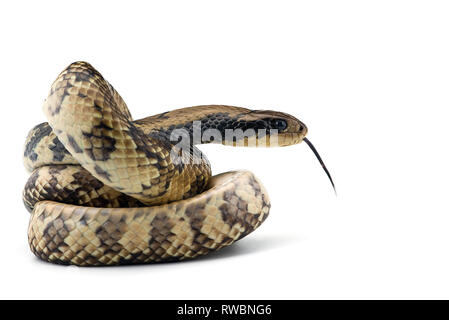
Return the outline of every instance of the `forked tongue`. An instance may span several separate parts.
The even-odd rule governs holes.
[[[331,183],[335,193],[336,195],[336,189],[333,181],[331,176],[322,159],[318,152],[311,142],[306,138],[304,136],[303,140],[310,148],[313,152],[320,163],[323,169],[327,175]]]

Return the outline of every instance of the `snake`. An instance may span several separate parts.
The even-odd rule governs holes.
[[[61,72],[52,85],[48,96],[44,102],[43,109],[48,121],[35,126],[29,133],[25,142],[23,161],[30,176],[23,191],[23,202],[30,215],[28,230],[28,242],[32,253],[40,259],[57,264],[83,266],[101,266],[139,264],[187,260],[202,256],[228,246],[248,235],[260,226],[268,216],[271,205],[267,191],[258,178],[248,170],[231,171],[212,176],[210,163],[196,145],[206,143],[216,143],[228,146],[257,147],[291,146],[305,141],[313,150],[332,182],[329,174],[317,152],[306,136],[308,130],[305,124],[293,116],[286,113],[222,105],[206,105],[177,109],[134,121],[125,102],[112,85],[89,63],[80,61],[71,64]]]

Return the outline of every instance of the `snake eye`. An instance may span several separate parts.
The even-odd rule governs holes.
[[[275,119],[273,123],[274,127],[277,129],[281,130],[281,131],[286,129],[287,127],[287,122],[285,120],[279,119]]]

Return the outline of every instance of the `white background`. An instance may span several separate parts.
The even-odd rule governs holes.
[[[443,1],[150,1],[51,1],[17,1],[0,3],[0,71],[1,143],[0,298],[210,298],[307,298],[449,298],[448,138],[449,134],[449,4]],[[250,236],[216,254],[189,262],[128,267],[100,268],[61,267],[41,262],[31,254],[27,242],[28,213],[22,205],[21,192],[28,176],[22,164],[23,142],[30,128],[45,120],[41,107],[53,80],[70,62],[87,60],[104,75],[122,95],[136,119],[176,108],[205,104],[226,104],[259,109],[271,109],[292,113],[309,126],[309,134],[333,174],[338,191],[336,198],[324,173],[310,150],[304,144],[280,149],[238,149],[216,145],[203,146],[215,173],[237,169],[250,169],[263,181],[271,196],[272,210],[266,222]]]

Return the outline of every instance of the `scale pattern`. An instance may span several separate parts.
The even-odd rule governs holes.
[[[135,264],[166,261],[174,261],[197,257],[232,244],[257,228],[268,216],[270,205],[268,196],[263,186],[253,174],[247,171],[237,171],[214,176],[208,190],[194,198],[160,206],[135,208],[99,208],[68,205],[56,202],[46,201],[38,202],[31,216],[28,233],[31,250],[41,259],[58,264],[73,264],[81,266],[89,266]]]
[[[268,217],[270,202],[266,190],[258,179],[249,171],[235,171],[212,176],[208,159],[193,145],[203,143],[220,143],[228,145],[260,146],[263,137],[271,139],[271,129],[279,130],[278,146],[300,143],[307,132],[305,125],[292,116],[279,112],[218,105],[202,106],[179,109],[134,121],[120,94],[87,62],[75,62],[61,73],[53,84],[43,108],[48,120],[32,129],[27,138],[24,150],[24,165],[31,175],[23,191],[24,206],[31,212],[28,234],[30,248],[35,255],[42,259],[53,263],[92,266],[146,263],[190,259],[230,245],[255,230]],[[240,138],[213,140],[195,140],[192,125],[194,121],[202,122],[202,130],[215,129],[222,133],[229,129],[257,129],[259,133]],[[170,136],[175,129],[184,129],[192,144],[184,154],[176,142],[171,141]],[[172,155],[180,155],[182,162],[174,161]],[[275,146],[269,141],[266,146]]]

